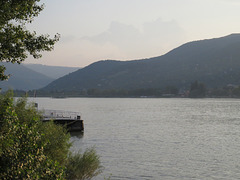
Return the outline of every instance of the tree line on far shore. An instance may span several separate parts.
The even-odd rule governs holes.
[[[171,97],[194,98],[206,98],[204,97],[215,98],[217,97],[222,98],[240,98],[240,86],[232,85],[230,84],[224,87],[212,88],[208,88],[205,84],[201,82],[196,81],[191,83],[190,87],[185,89],[174,87],[176,86],[168,86],[164,88],[150,88],[128,89],[95,89],[97,88],[90,89],[86,89],[75,91],[70,91],[58,90],[54,91],[34,90],[29,91],[15,90],[14,92],[15,96],[22,96],[27,94],[30,97],[51,97],[55,98],[78,97],[149,97],[164,98]]]

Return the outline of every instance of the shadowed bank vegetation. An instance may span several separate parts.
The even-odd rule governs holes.
[[[98,89],[91,89],[79,91],[63,91],[59,90],[53,91],[34,90],[25,92],[26,91],[17,90],[13,91],[17,98],[18,97],[28,94],[29,97],[50,97],[57,98],[80,97],[117,97],[121,98],[128,97],[126,98],[133,97],[140,97],[163,98],[175,97],[192,98],[206,98],[204,97],[211,98],[240,98],[240,86],[238,85],[229,84],[229,85],[217,88],[211,88],[207,87],[204,83],[198,81],[194,81],[188,88],[184,89],[179,89],[174,86],[168,86],[164,88],[135,89],[131,90],[123,89],[108,89],[104,90]]]
[[[56,125],[52,122],[46,123],[40,122],[41,114],[31,105],[27,104],[26,98],[19,99],[15,104],[13,97],[13,93],[9,92],[0,96],[0,179],[71,179],[72,176],[75,179],[88,179],[99,174],[102,170],[100,163],[99,158],[94,149],[87,150],[83,155],[79,154],[70,154],[69,148],[71,147],[70,136],[63,127]],[[59,39],[61,35],[57,34],[52,38],[47,34],[41,35],[37,35],[36,31],[32,32],[27,29],[27,25],[31,23],[40,13],[44,9],[44,5],[38,0],[24,0],[20,1],[12,0],[5,0],[0,2],[0,62],[4,62],[0,64],[0,81],[8,80],[9,76],[6,72],[7,63],[16,63],[20,64],[29,56],[40,59],[42,51],[49,51],[53,50],[55,44]],[[73,162],[78,166],[75,169],[70,166]],[[87,170],[79,172],[79,168],[84,168]],[[86,155],[92,158],[85,160],[84,158]],[[19,75],[24,76],[25,72]]]
[[[90,179],[102,172],[102,167],[98,156],[93,148],[87,150],[82,154],[78,153],[73,155],[69,150],[71,146],[70,140],[70,136],[64,127],[56,125],[52,122],[44,123],[40,121],[41,114],[35,109],[33,105],[27,103],[27,98],[19,98],[15,104],[12,93],[8,92],[5,96],[1,95],[0,98],[0,175],[1,179]]]

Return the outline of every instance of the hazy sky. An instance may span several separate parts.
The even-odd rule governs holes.
[[[29,58],[26,63],[39,63],[48,65],[71,66],[83,67],[99,60],[113,59],[116,60],[127,60],[140,59],[159,56],[186,42],[203,39],[219,37],[234,33],[240,32],[240,0],[42,0],[46,7],[29,27],[31,30],[35,30],[40,34],[48,34],[53,35],[57,33],[61,33],[61,39],[56,45],[54,51],[43,53],[43,58],[36,60]]]

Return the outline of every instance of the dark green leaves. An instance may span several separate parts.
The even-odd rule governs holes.
[[[38,15],[43,9],[43,5],[39,5],[40,0],[21,0],[23,1],[15,0],[1,0],[0,3],[0,62],[4,61],[12,63],[19,63],[19,64],[27,58],[29,54],[36,58],[41,58],[41,51],[50,51],[53,49],[54,45],[59,39],[60,35],[58,33],[53,39],[48,35],[42,35],[38,36],[35,32],[31,32],[27,30],[25,24],[32,22],[34,17],[38,16]],[[3,66],[0,69],[0,81],[5,80],[9,77],[3,74],[5,70]]]

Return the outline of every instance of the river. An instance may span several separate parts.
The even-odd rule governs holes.
[[[85,131],[83,137],[72,136],[73,145],[72,151],[84,150],[94,146],[101,159],[102,164],[105,168],[102,174],[94,179],[103,179],[110,176],[112,180],[132,179],[137,180],[148,180],[164,179],[162,180],[189,179],[240,179],[240,99],[179,99],[171,98],[167,99],[149,98],[70,98],[62,99],[40,98],[31,98],[30,100],[38,103],[40,108],[80,112],[85,125]]]

